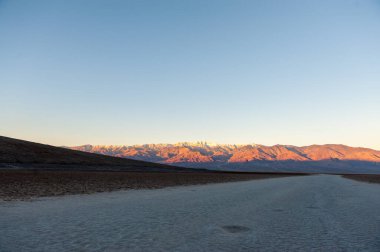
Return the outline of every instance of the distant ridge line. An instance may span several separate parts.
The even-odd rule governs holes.
[[[313,145],[300,147],[292,145],[278,145],[268,146],[257,144],[236,145],[232,144],[209,144],[206,142],[181,142],[174,144],[153,144],[133,145],[129,146],[125,145],[89,145],[70,147],[72,149],[85,151],[120,157],[131,158],[141,160],[173,164],[173,163],[239,163],[255,161],[310,161],[333,160],[354,160],[374,162],[380,162],[380,151],[361,147],[352,147],[340,144]]]

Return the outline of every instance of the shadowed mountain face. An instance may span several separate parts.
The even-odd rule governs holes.
[[[314,145],[301,147],[285,145],[266,146],[262,145],[211,145],[201,142],[196,143],[162,144],[153,144],[129,146],[95,146],[89,145],[74,147],[72,149],[126,158],[170,164],[174,164],[186,167],[202,167],[215,169],[228,170],[248,171],[252,170],[275,171],[297,171],[308,169],[307,171],[328,172],[339,172],[343,171],[365,173],[380,173],[380,151],[364,148],[357,148],[341,145]]]
[[[135,171],[191,171],[189,169],[161,164],[115,157],[96,154],[73,150],[41,144],[0,136],[0,168],[46,168],[50,169],[63,168],[86,170],[112,170]]]

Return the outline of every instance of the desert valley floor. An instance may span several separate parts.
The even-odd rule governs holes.
[[[1,228],[0,251],[71,251],[75,250],[98,251],[243,251],[251,250],[270,251],[380,251],[380,185],[351,180],[335,175],[312,175],[204,185],[165,188],[154,190],[134,190],[95,194],[40,198],[32,201],[0,202],[0,224]]]

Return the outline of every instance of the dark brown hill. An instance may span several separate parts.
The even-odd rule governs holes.
[[[173,166],[123,158],[102,155],[63,148],[42,144],[21,140],[0,136],[0,167],[13,168],[62,168],[91,169],[100,170],[104,169],[109,170],[121,170],[144,171],[189,171],[189,169],[181,168]]]

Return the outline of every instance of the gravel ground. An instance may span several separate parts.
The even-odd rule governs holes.
[[[342,177],[350,179],[364,182],[375,183],[380,183],[380,174],[356,174],[352,175],[342,175]]]
[[[245,180],[282,177],[287,175],[275,174],[257,174],[223,173],[189,172],[185,173],[175,172],[98,172],[87,171],[89,172],[55,171],[0,171],[0,200],[7,200],[28,199],[37,197],[52,196],[71,194],[86,194],[98,192],[104,192],[116,190],[133,189],[150,189],[167,187],[172,186],[201,184],[227,182]]]

